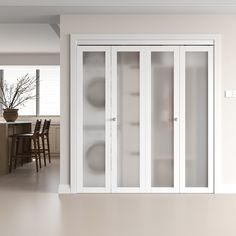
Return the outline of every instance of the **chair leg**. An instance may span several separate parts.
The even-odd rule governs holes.
[[[49,138],[49,137],[47,134],[46,138],[47,142],[47,146],[49,159],[49,163],[51,163],[50,147]]]
[[[15,144],[16,140],[15,137],[12,137],[11,149],[11,153],[9,167],[9,173],[13,172],[12,171],[13,159],[15,155],[14,156],[15,152],[14,154],[15,148]]]
[[[37,149],[39,161],[39,165],[41,169],[42,167],[41,159],[40,146],[40,141],[38,136],[36,139]]]
[[[36,165],[36,170],[38,173],[38,157],[37,154],[38,156],[37,148],[37,144],[35,139],[33,139],[33,147],[35,159]]]
[[[22,152],[21,161],[21,165],[22,167],[24,163],[24,159],[25,147],[25,139],[23,139],[22,142]]]
[[[17,164],[18,155],[19,149],[19,143],[20,141],[17,137],[16,140],[16,146],[15,159],[14,167],[16,170]]]
[[[45,141],[43,135],[41,138],[43,150],[44,164],[45,167],[46,165],[46,156],[45,145]]]
[[[28,144],[29,145],[28,148],[29,152],[29,156],[30,160],[28,161],[32,162],[32,143],[30,138]]]

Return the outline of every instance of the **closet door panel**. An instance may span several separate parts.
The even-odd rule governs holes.
[[[160,47],[151,47],[150,58],[151,56],[151,79],[149,96],[151,97],[150,103],[151,111],[151,125],[150,130],[151,142],[150,155],[151,155],[150,166],[151,176],[150,185],[153,192],[179,192],[179,121],[179,106],[178,102],[179,98],[179,52],[178,47],[166,47],[162,46]]]
[[[173,121],[174,113],[174,53],[173,52],[151,52],[152,68],[152,92],[151,90],[152,98],[152,143],[152,187],[174,187],[174,141],[173,139],[174,127]]]
[[[182,180],[183,184],[182,192],[213,192],[213,115],[212,117],[213,109],[213,62],[213,54],[212,47],[201,47],[183,47],[182,52],[183,71],[182,88],[185,89],[181,91],[185,94],[182,105],[185,118],[182,131],[183,133],[183,149],[182,170],[184,177]]]
[[[186,98],[186,105],[185,103],[186,114],[185,119],[186,117],[186,132],[185,130],[186,138],[186,149],[185,147],[186,154],[186,158],[185,162],[186,166],[186,182],[185,180],[186,187],[208,187],[208,84],[208,57],[207,52],[186,52],[186,76],[185,80],[186,86],[185,90]]]
[[[144,181],[142,175],[144,167],[141,143],[141,116],[142,112],[141,103],[141,81],[142,67],[141,63],[142,53],[140,47],[127,47],[113,47],[112,66],[112,111],[114,119],[112,132],[113,144],[112,148],[113,152],[112,157],[113,155],[113,192],[140,192],[143,186],[142,181]]]
[[[117,123],[118,130],[117,137],[117,158],[118,164],[117,169],[118,187],[140,187],[140,147],[139,143],[140,135],[139,129],[140,125],[140,118],[139,114],[140,110],[139,94],[140,88],[140,52],[117,52]]]
[[[109,82],[110,74],[109,76],[110,68],[109,47],[92,47],[80,47],[80,56],[79,65],[81,69],[81,75],[80,80],[83,91],[81,95],[82,103],[83,104],[81,112],[82,116],[81,122],[82,140],[79,140],[81,147],[82,145],[81,154],[82,157],[80,162],[81,180],[79,188],[81,192],[105,192],[110,190],[110,170],[109,166],[110,160],[109,131],[109,123],[108,121],[110,116],[109,111],[109,99],[106,98],[109,96]]]
[[[84,149],[83,158],[83,187],[105,187],[105,52],[84,52],[83,55],[83,102],[84,106],[83,111],[83,151]]]

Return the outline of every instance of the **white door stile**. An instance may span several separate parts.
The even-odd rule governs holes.
[[[180,109],[180,115],[181,119],[180,124],[180,193],[213,193],[214,189],[214,170],[213,172],[214,164],[214,91],[214,76],[213,69],[214,71],[213,52],[213,46],[181,46],[180,49]],[[185,71],[186,61],[186,52],[208,52],[208,187],[185,187],[186,179],[185,172],[186,168],[185,163],[186,158],[185,151],[185,143],[186,139],[185,134],[185,85],[186,74]]]
[[[146,183],[147,169],[146,167],[149,153],[148,150],[148,143],[150,143],[150,140],[147,135],[148,135],[148,131],[150,124],[148,121],[149,115],[148,117],[148,112],[150,108],[150,105],[148,97],[148,93],[149,91],[147,90],[149,83],[149,77],[148,73],[150,73],[148,62],[148,58],[151,54],[147,51],[146,47],[141,47],[140,50],[140,184],[141,192],[148,192],[147,186]]]
[[[214,68],[214,56],[213,47],[211,46],[212,47],[208,47],[208,185],[209,191],[210,193],[214,193],[214,156],[214,122],[215,124],[214,117],[214,72],[213,74]]]
[[[179,47],[175,47],[174,50],[174,118],[173,116],[174,124],[174,193],[178,193],[180,190],[180,52]]]
[[[78,172],[77,174],[78,158],[77,159],[78,152],[78,147],[77,143],[78,135],[78,122],[77,124],[78,119],[77,118],[79,114],[78,111],[79,104],[78,103],[78,92],[77,94],[78,88],[78,59],[79,55],[78,50],[79,49],[75,44],[71,43],[71,66],[70,73],[71,71],[70,92],[70,141],[71,139],[70,146],[70,151],[71,155],[70,168],[71,173],[70,176],[70,192],[73,193],[77,193],[77,184],[78,176],[77,178]]]
[[[183,193],[185,189],[185,63],[185,52],[183,52],[183,46],[181,46],[180,49],[180,95],[179,99],[180,103],[180,116],[179,114],[180,120],[180,163],[179,167],[180,173],[180,192]]]
[[[111,55],[111,51],[109,46],[105,49],[106,54],[105,59],[105,107],[105,128],[105,155],[106,159],[105,160],[105,180],[106,192],[111,192],[111,177],[110,179],[111,173],[111,99],[111,88],[110,90],[111,84],[111,59],[110,61]]]
[[[152,106],[151,91],[152,91],[151,86],[151,75],[152,77],[151,68],[151,51],[150,47],[146,47],[145,54],[146,77],[146,86],[145,90],[146,96],[145,101],[146,99],[146,123],[145,121],[146,127],[146,192],[152,192],[151,183],[151,173],[152,169],[151,162],[151,150],[152,146],[151,137],[151,126],[152,122],[151,111]]]
[[[77,124],[76,130],[78,139],[76,140],[78,144],[74,144],[76,145],[78,149],[78,153],[77,164],[77,190],[78,192],[82,192],[83,180],[83,50],[80,46],[77,49],[77,55],[78,61],[77,68],[79,68],[78,72],[77,83],[77,91],[76,95],[78,100],[77,99],[78,104],[76,109],[78,109]]]
[[[81,193],[109,193],[111,188],[110,185],[110,174],[111,170],[110,165],[111,149],[110,151],[111,146],[110,127],[110,112],[107,108],[111,106],[110,101],[110,77],[111,77],[110,73],[111,69],[110,60],[110,46],[78,46],[78,65],[80,69],[80,73],[78,75],[79,84],[78,82],[79,100],[79,117],[78,126],[79,138],[78,142],[79,150],[79,155],[80,157],[78,163],[79,176],[77,190]],[[83,184],[83,52],[105,52],[105,112],[105,144],[105,187],[84,187]]]
[[[144,100],[145,92],[145,68],[144,61],[142,58],[142,56],[145,52],[144,48],[139,46],[112,46],[112,117],[116,118],[116,120],[112,125],[112,192],[117,193],[140,193],[144,192],[145,186],[145,140],[146,134],[144,121],[145,119],[145,114],[143,114],[146,105]],[[117,143],[117,85],[117,52],[139,52],[140,57],[140,142],[139,140],[140,146],[140,187],[118,187],[117,184],[118,180],[118,176],[117,171],[118,167],[117,158],[118,160]]]
[[[111,173],[112,177],[112,192],[116,192],[117,186],[117,169],[118,165],[117,158],[117,114],[117,54],[113,46],[112,48],[111,59],[111,70],[112,74],[111,79],[111,83],[112,103],[112,108],[111,110],[112,114],[112,118],[116,118],[115,119],[112,123],[111,134],[112,132],[112,152],[111,156],[112,160],[112,169]]]

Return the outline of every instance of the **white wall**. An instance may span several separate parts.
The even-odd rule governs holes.
[[[49,24],[0,24],[0,52],[3,53],[60,53],[59,41],[59,37],[58,36]]]
[[[27,66],[31,65],[35,66],[35,65],[39,66],[40,65],[60,65],[60,54],[58,53],[0,53],[0,65],[16,65],[18,66],[23,65],[27,65]]]
[[[49,24],[0,24],[0,65],[59,65],[60,42],[59,37],[52,28]]]
[[[60,26],[61,28],[61,53],[60,57],[61,69],[61,143],[61,173],[60,180],[61,184],[68,184],[69,180],[70,170],[69,166],[70,162],[69,158],[70,154],[69,150],[70,140],[69,134],[70,124],[69,120],[70,108],[69,100],[70,70],[69,34],[146,34],[222,34],[222,74],[221,89],[217,95],[220,99],[222,106],[221,122],[222,130],[222,146],[222,181],[226,186],[231,184],[236,186],[236,101],[228,100],[223,97],[223,91],[227,89],[236,89],[236,32],[235,28],[236,22],[236,15],[78,15],[76,16],[61,16]]]

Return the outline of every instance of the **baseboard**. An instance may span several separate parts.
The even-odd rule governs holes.
[[[51,153],[51,156],[56,158],[60,158],[60,153]]]
[[[58,193],[61,194],[70,194],[71,193],[70,186],[69,184],[60,184],[58,189]]]
[[[216,189],[216,193],[223,194],[235,194],[236,192],[236,184],[223,184],[217,187],[219,188]]]

